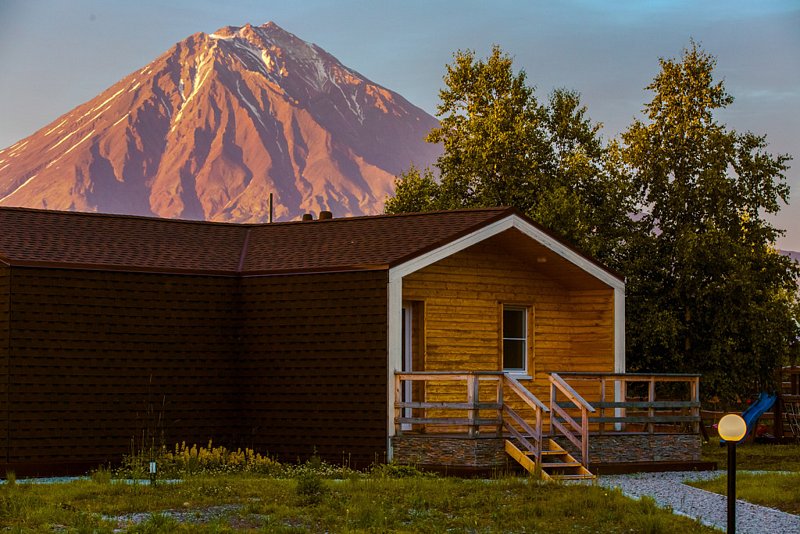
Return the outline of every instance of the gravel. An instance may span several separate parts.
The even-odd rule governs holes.
[[[641,473],[626,475],[602,476],[598,479],[600,485],[611,488],[617,487],[626,495],[637,498],[647,495],[653,497],[659,505],[671,507],[674,512],[696,519],[706,525],[725,530],[727,523],[727,497],[689,486],[682,482],[713,479],[726,475],[725,471],[707,471],[705,472],[681,472]],[[737,500],[736,509],[736,531],[745,534],[776,533],[800,533],[800,517],[774,509]]]

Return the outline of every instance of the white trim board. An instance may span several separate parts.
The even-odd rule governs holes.
[[[508,216],[442,246],[394,267],[389,270],[389,281],[399,279],[491,237],[510,229],[515,228],[589,274],[615,289],[620,289],[624,291],[625,283],[614,275],[570,248],[551,236],[514,214]]]

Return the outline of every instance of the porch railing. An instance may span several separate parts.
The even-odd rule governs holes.
[[[395,435],[402,435],[406,427],[422,431],[464,429],[469,437],[478,437],[482,427],[491,427],[495,436],[502,437],[505,431],[516,438],[539,462],[541,458],[544,414],[549,412],[547,406],[515,379],[502,372],[485,371],[461,372],[417,372],[395,373]],[[462,395],[458,400],[430,402],[414,398],[412,386],[410,398],[404,398],[404,385],[408,382],[413,383],[422,382],[427,384],[464,383]],[[510,406],[504,399],[504,391],[518,399],[520,404],[528,409],[528,416]],[[491,418],[486,415],[486,411],[492,412]]]
[[[582,391],[584,396],[592,399],[592,404],[596,409],[586,420],[598,434],[613,433],[687,433],[688,428],[693,433],[700,433],[700,405],[699,388],[700,374],[593,373],[562,372],[557,375],[565,382]],[[570,398],[566,403],[556,403],[562,408],[575,411],[579,406]]]
[[[551,385],[550,402],[550,413],[551,435],[557,430],[576,446],[581,452],[582,463],[588,466],[589,452],[589,413],[595,413],[595,408],[590,404],[577,392],[557,373],[551,373],[548,378]],[[558,393],[566,397],[568,402],[564,404],[580,411],[580,424],[565,410],[565,406],[558,402]]]

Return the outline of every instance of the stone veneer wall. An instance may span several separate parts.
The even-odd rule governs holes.
[[[489,468],[506,466],[506,455],[504,447],[504,439],[496,437],[485,437],[471,438],[456,436],[407,435],[392,437],[393,455],[394,463],[426,466],[449,466],[463,468]]]
[[[606,434],[602,435],[589,435],[589,465],[598,463],[609,464],[639,463],[654,462],[699,462],[701,458],[701,441],[699,435],[687,434]],[[580,459],[580,451],[568,440],[563,435],[553,438],[574,456]]]

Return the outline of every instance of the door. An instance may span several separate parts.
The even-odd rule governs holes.
[[[412,325],[413,309],[411,303],[404,302],[402,309],[402,372],[413,372],[413,344]],[[403,388],[401,393],[403,402],[411,402],[412,398],[412,389],[413,383],[407,380],[403,382]],[[403,417],[412,417],[412,408],[403,408]],[[405,423],[401,425],[402,430],[411,430],[412,424]]]

